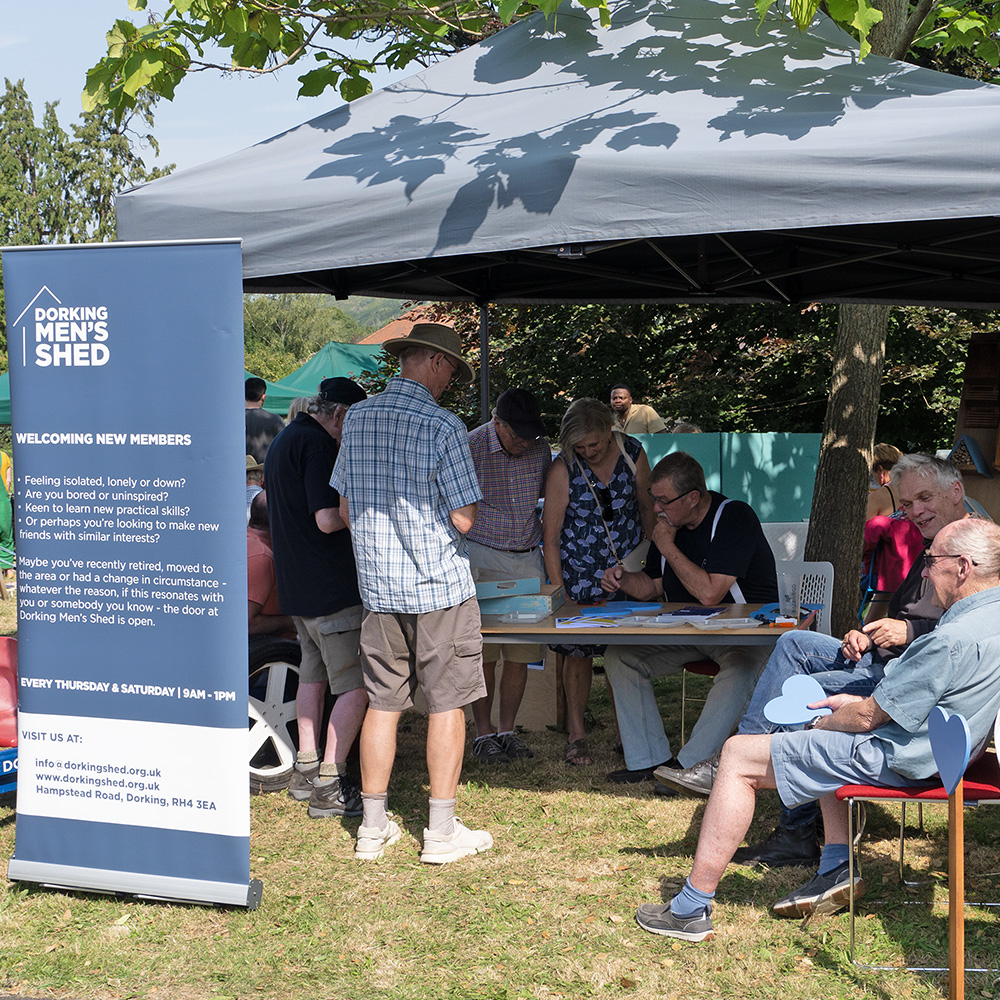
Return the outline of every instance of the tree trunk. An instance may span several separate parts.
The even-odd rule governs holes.
[[[884,361],[886,336],[891,307],[879,305],[841,304],[830,394],[825,418],[805,552],[806,560],[829,560],[835,568],[833,607],[831,613],[833,635],[840,636],[857,625],[864,519]],[[873,54],[890,55],[904,27],[909,7],[909,0],[877,0],[872,4],[883,12],[883,21],[874,27],[870,36]]]
[[[846,304],[840,307],[833,373],[813,497],[805,559],[830,561],[835,567],[832,625],[833,634],[840,636],[857,624],[863,527],[885,350],[885,337],[890,310],[889,306]]]

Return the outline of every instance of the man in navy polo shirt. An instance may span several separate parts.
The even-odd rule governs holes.
[[[298,801],[308,801],[308,814],[315,818],[339,815],[361,815],[360,792],[346,778],[346,757],[362,725],[368,701],[361,674],[359,644],[362,609],[349,530],[339,513],[340,496],[328,483],[336,460],[343,423],[348,407],[367,396],[360,386],[346,378],[324,379],[307,412],[302,412],[271,442],[265,462],[265,475],[280,611],[293,617],[302,649],[297,702],[299,752],[288,793]],[[323,762],[318,761],[319,732],[327,689],[336,697],[329,721]]]

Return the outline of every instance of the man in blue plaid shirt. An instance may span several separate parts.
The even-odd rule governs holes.
[[[365,616],[361,636],[361,657],[370,706],[361,733],[363,819],[355,849],[355,858],[374,861],[402,836],[398,825],[387,815],[386,800],[400,714],[411,706],[418,684],[428,705],[427,761],[430,780],[430,811],[420,861],[441,865],[491,848],[489,832],[468,829],[453,815],[465,741],[465,705],[485,696],[479,611],[464,538],[473,524],[481,494],[463,422],[436,402],[453,378],[470,383],[476,374],[462,358],[460,338],[451,328],[436,324],[416,324],[408,337],[387,341],[384,349],[400,358],[401,375],[390,380],[384,392],[352,407],[345,422],[341,448],[330,483],[341,495],[341,515],[350,525]]]

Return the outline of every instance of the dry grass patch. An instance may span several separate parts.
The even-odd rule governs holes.
[[[621,765],[608,704],[599,681],[594,698],[593,768],[572,768],[561,762],[565,736],[551,732],[530,734],[536,759],[493,770],[467,763],[457,812],[468,824],[490,828],[497,846],[489,853],[441,868],[421,865],[417,855],[426,814],[425,721],[408,717],[402,730],[389,804],[406,832],[380,863],[362,865],[353,860],[353,836],[359,821],[308,820],[304,807],[281,793],[252,799],[251,873],[266,885],[258,911],[205,909],[48,891],[8,884],[0,888],[0,991],[63,997],[249,997],[286,998],[524,1000],[597,997],[690,999],[730,997],[785,1000],[789,997],[941,997],[944,980],[902,972],[866,973],[846,961],[847,917],[839,915],[805,924],[771,918],[770,904],[809,875],[801,870],[763,872],[732,866],[721,884],[715,911],[717,939],[691,946],[643,933],[633,921],[640,902],[667,897],[688,872],[703,808],[702,800],[654,798],[645,786],[609,786],[603,775]],[[865,944],[882,960],[908,958],[946,942],[939,910],[925,922],[894,888],[894,814],[872,809],[862,858],[873,899],[885,890],[895,905],[864,911]],[[969,855],[970,880],[996,868],[996,827],[970,817],[969,840],[983,845]],[[928,815],[928,831],[911,846],[936,866],[946,847],[940,820]],[[10,805],[0,807],[0,854],[12,854],[15,823]],[[764,796],[752,836],[768,832],[777,814],[773,796]],[[970,923],[973,943],[985,951],[996,940],[995,926]],[[676,733],[676,687],[660,688],[670,730]],[[999,990],[992,980],[973,982],[977,996],[996,997]]]

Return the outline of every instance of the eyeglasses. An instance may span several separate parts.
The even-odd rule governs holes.
[[[441,352],[442,359],[446,360],[451,368],[451,377],[453,378],[459,371],[459,364],[449,356],[443,352]]]
[[[974,566],[978,566],[979,564],[964,554],[925,554],[924,557],[925,564],[929,567],[933,565],[937,560],[951,558],[966,558]]]
[[[497,422],[511,438],[513,444],[517,445],[530,446],[540,439],[538,437],[526,438],[519,435],[507,421],[497,417]]]
[[[932,494],[924,493],[919,495],[910,501],[901,501],[898,506],[904,513],[908,513],[915,504],[919,504],[923,507],[943,494]]]
[[[679,495],[671,499],[666,499],[655,494],[650,488],[647,491],[655,503],[664,508],[669,506],[678,500],[688,495],[692,492],[696,492],[693,489]]]

